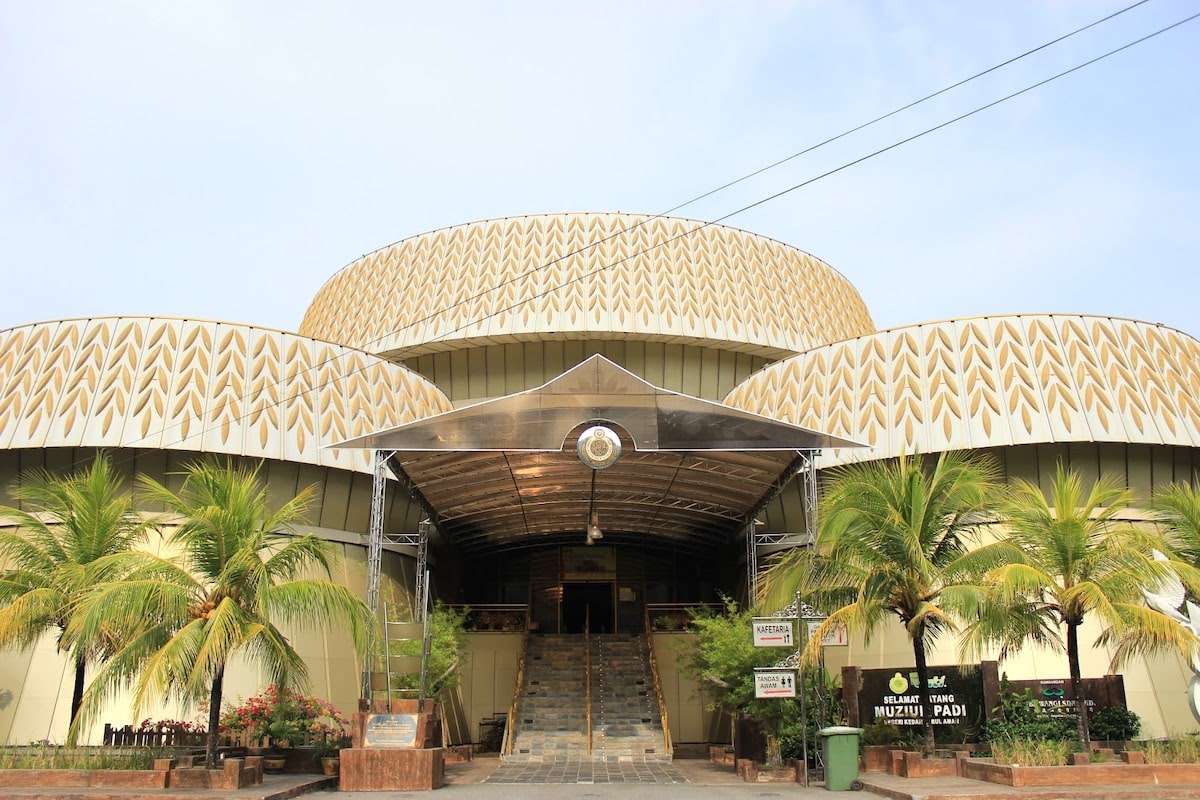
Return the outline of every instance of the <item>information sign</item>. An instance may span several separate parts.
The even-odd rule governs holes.
[[[840,646],[849,644],[847,628],[843,625],[838,625],[826,633],[822,640],[822,646]],[[822,623],[819,621],[808,621],[808,635],[810,639],[816,635],[818,629]]]
[[[773,619],[769,620],[756,620],[752,621],[753,631],[753,644],[757,647],[794,647],[793,628],[792,622],[788,620]]]
[[[796,698],[796,685],[795,672],[791,670],[755,670],[755,698]]]
[[[372,714],[368,716],[365,732],[364,746],[368,748],[411,748],[416,747],[416,739],[418,731],[418,714],[404,714],[388,713],[386,714]]]

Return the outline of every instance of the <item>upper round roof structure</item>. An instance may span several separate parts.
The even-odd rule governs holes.
[[[878,460],[908,453],[1057,442],[1115,442],[1200,447],[1200,342],[1176,330],[1150,323],[1096,316],[1039,314],[962,319],[902,327],[822,347],[767,367],[739,385],[724,399],[728,405],[872,445],[873,451],[833,451],[823,464],[867,457]]]
[[[662,340],[781,358],[825,344],[870,333],[875,329],[863,299],[846,279],[822,261],[791,246],[741,230],[680,218],[625,214],[540,214],[475,222],[417,235],[371,253],[343,268],[321,288],[305,314],[299,333],[394,359],[485,344],[584,338]]]
[[[372,473],[373,462],[369,451],[329,449],[327,445],[450,410],[452,404],[436,386],[408,369],[355,350],[286,333],[230,323],[139,317],[71,320],[32,324],[0,331],[0,449],[74,447],[170,449],[284,460]]]

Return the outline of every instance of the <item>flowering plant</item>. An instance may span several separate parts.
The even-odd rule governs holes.
[[[259,737],[270,737],[273,743],[286,740],[296,743],[302,740],[320,743],[344,737],[347,723],[344,717],[331,703],[313,695],[302,694],[289,689],[270,685],[261,694],[252,696],[223,712],[220,719],[221,729],[233,733],[247,733]]]
[[[193,733],[202,734],[208,732],[204,723],[169,719],[155,720],[146,717],[139,725],[137,729],[140,732],[157,732],[166,729],[177,729],[187,733]]]

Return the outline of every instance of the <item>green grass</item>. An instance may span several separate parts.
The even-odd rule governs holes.
[[[134,748],[122,749],[99,747],[87,747],[69,748],[53,746],[33,745],[29,746],[10,746],[0,747],[0,769],[25,769],[138,770],[151,769],[154,759],[173,756],[173,751],[156,748]]]
[[[1200,737],[1194,736],[1187,736],[1173,739],[1150,741],[1145,743],[1144,751],[1146,764],[1169,764],[1200,763]]]
[[[1066,766],[1068,755],[1072,749],[1072,743],[1061,741],[1000,740],[991,743],[993,760],[998,764],[1028,766]]]

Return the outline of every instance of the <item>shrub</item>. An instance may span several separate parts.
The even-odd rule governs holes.
[[[1030,689],[1026,689],[1023,694],[1008,694],[1003,692],[997,717],[987,722],[984,727],[984,734],[989,742],[1012,742],[1016,741],[1043,742],[1074,739],[1076,732],[1076,724],[1074,718],[1055,718],[1043,711],[1034,698]]]
[[[1136,738],[1140,731],[1141,725],[1139,716],[1125,707],[1110,707],[1098,710],[1089,718],[1089,728],[1092,739],[1106,741],[1126,741]]]
[[[879,745],[890,745],[900,747],[918,746],[924,743],[920,729],[914,726],[902,726],[892,725],[882,720],[877,720],[864,726],[860,741],[864,746]]]

